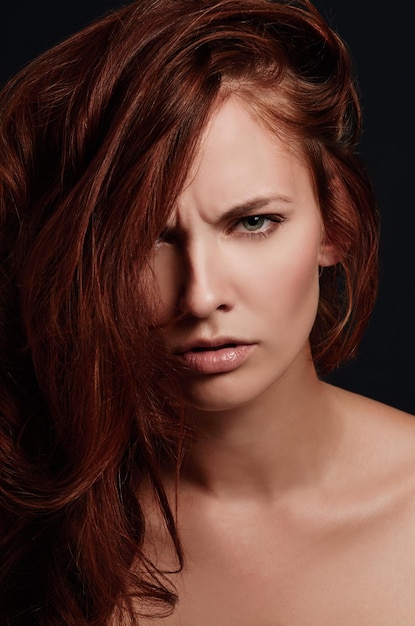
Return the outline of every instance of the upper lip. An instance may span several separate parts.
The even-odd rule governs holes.
[[[200,349],[201,350],[217,349],[223,347],[233,347],[239,345],[248,345],[253,342],[232,337],[218,337],[213,339],[208,339],[202,338],[189,341],[174,347],[172,352],[177,355],[183,354],[189,351]]]

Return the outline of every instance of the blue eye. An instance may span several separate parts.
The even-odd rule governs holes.
[[[234,223],[231,230],[236,236],[247,237],[254,239],[262,238],[270,236],[274,233],[285,220],[284,216],[271,214],[273,215],[250,215],[241,218]]]
[[[245,229],[252,232],[253,231],[260,230],[264,225],[267,218],[264,216],[258,215],[255,215],[244,218],[241,223]]]

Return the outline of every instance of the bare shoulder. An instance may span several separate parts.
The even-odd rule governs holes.
[[[370,435],[380,444],[384,440],[392,450],[395,445],[411,446],[411,440],[415,442],[415,416],[373,399],[337,387],[329,386],[333,404],[338,406],[339,410],[356,429],[358,433]]]
[[[395,501],[396,506],[400,500],[402,505],[408,504],[413,512],[414,532],[415,538],[415,416],[370,398],[331,386],[330,391],[334,410],[343,417],[345,446],[349,467],[349,478],[358,482],[361,490],[368,489],[374,496],[378,494]]]

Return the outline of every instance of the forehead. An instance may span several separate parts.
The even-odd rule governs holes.
[[[267,128],[259,119],[246,102],[239,98],[229,98],[213,111],[202,136],[183,189],[178,201],[178,208],[202,207],[211,211],[224,211],[236,205],[240,205],[259,197],[279,197],[288,201],[302,198],[307,194],[314,199],[314,190],[308,165],[296,141],[292,142]]]

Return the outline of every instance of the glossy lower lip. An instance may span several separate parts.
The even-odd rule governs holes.
[[[244,363],[254,348],[256,344],[240,344],[233,346],[225,346],[221,348],[210,349],[208,348],[198,351],[189,350],[177,356],[186,367],[196,372],[207,374],[216,374],[228,372],[234,370]]]

